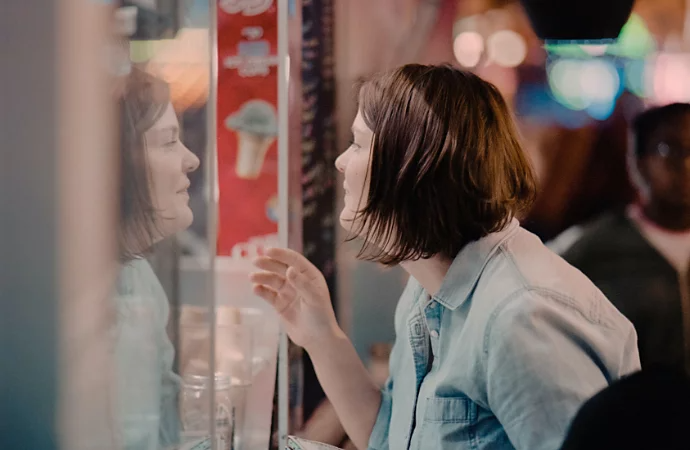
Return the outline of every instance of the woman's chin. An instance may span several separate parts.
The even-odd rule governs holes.
[[[341,213],[339,217],[339,222],[342,228],[346,230],[350,236],[358,235],[362,234],[361,224],[356,218],[356,213],[346,209],[344,209]]]
[[[166,238],[178,233],[187,229],[192,225],[194,216],[190,208],[185,206],[184,208],[180,208],[174,218],[165,222],[163,233]]]
[[[194,217],[192,210],[187,206],[181,213],[179,217],[178,224],[179,229],[176,231],[183,231],[187,229],[192,225]]]
[[[339,218],[339,222],[342,228],[346,230],[350,230],[352,227],[353,221],[352,214],[348,211],[344,209],[340,212]]]

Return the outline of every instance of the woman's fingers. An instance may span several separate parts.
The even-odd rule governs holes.
[[[282,276],[272,272],[263,271],[261,272],[255,272],[250,274],[250,281],[255,284],[262,285],[269,287],[274,291],[279,292],[285,287],[286,283],[286,279]]]
[[[275,308],[276,306],[276,302],[278,297],[278,293],[269,288],[264,285],[258,284],[253,284],[253,292],[257,295],[265,300]]]
[[[261,284],[254,284],[253,289],[254,293],[266,301],[275,309],[278,314],[282,314],[291,306],[294,301],[294,296],[287,297],[265,285]]]
[[[283,264],[287,267],[293,267],[302,273],[317,270],[304,256],[299,253],[289,249],[281,248],[270,248],[266,250],[266,256]]]
[[[267,271],[276,273],[284,276],[288,267],[289,266],[279,261],[267,256],[260,256],[254,260],[253,264],[258,268]]]

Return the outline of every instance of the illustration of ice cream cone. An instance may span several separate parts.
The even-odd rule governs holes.
[[[278,223],[278,200],[277,195],[271,196],[266,204],[266,214],[269,220],[274,223]]]
[[[235,170],[238,177],[246,179],[256,179],[260,174],[266,153],[275,140],[277,133],[277,119],[274,107],[268,102],[261,100],[252,100],[243,104],[239,111],[227,118],[225,122],[227,128],[236,131],[237,136],[238,150]]]

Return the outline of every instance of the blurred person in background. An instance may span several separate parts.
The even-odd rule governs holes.
[[[529,207],[535,195],[535,180],[504,99],[493,85],[470,73],[447,66],[409,65],[377,75],[363,83],[359,92],[359,111],[352,126],[353,142],[335,163],[344,176],[345,204],[339,223],[365,242],[359,256],[389,266],[400,265],[411,276],[395,313],[396,341],[390,357],[390,378],[381,392],[336,321],[324,276],[304,256],[287,249],[270,249],[255,262],[259,271],[250,275],[257,294],[277,308],[289,336],[309,353],[322,386],[352,441],[361,449],[558,449],[574,414],[587,399],[613,381],[640,368],[634,328],[590,281],[543,245],[539,238],[520,227],[515,215]]]
[[[690,434],[687,427],[690,422],[690,379],[683,371],[663,368],[643,370],[613,383],[585,403],[574,419],[561,450],[611,450],[615,449],[638,450],[662,449],[667,450],[687,450],[690,446]]]
[[[149,450],[168,447],[176,443],[179,435],[178,401],[179,379],[173,371],[174,350],[166,331],[169,313],[168,299],[159,281],[145,257],[155,243],[189,227],[194,219],[188,204],[189,173],[197,169],[200,161],[180,142],[178,121],[170,101],[167,83],[136,69],[127,78],[120,93],[119,104],[121,133],[120,140],[120,271],[116,288],[116,306],[117,314],[114,349],[116,368],[115,413],[117,430],[121,430],[121,445],[127,450]]]
[[[690,104],[677,103],[647,110],[636,118],[633,124],[633,140],[629,160],[629,172],[638,192],[639,201],[624,209],[611,212],[584,227],[579,237],[563,254],[564,258],[590,278],[623,314],[631,320],[637,330],[639,350],[642,366],[666,365],[684,369],[690,374],[690,279],[688,275],[690,256]]]

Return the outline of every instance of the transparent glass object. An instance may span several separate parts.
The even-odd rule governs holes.
[[[189,375],[184,378],[181,401],[181,418],[183,429],[184,443],[200,442],[209,437],[212,432],[211,420],[215,420],[216,450],[233,450],[234,422],[234,414],[231,390],[231,380],[230,376],[217,375],[214,380],[215,384],[212,388],[210,377],[198,375]],[[212,412],[207,406],[214,401],[213,413],[214,417],[210,416]]]
[[[212,423],[215,423],[215,438],[218,450],[242,450],[245,442],[245,420],[247,409],[247,395],[256,373],[262,366],[264,359],[254,354],[254,340],[255,326],[249,325],[228,323],[221,317],[215,331],[216,336],[214,369],[215,373],[213,383],[208,375],[209,364],[208,360],[211,328],[203,311],[186,311],[181,328],[182,344],[181,356],[183,372],[183,386],[180,404],[183,444],[205,439],[212,434]],[[212,412],[216,418],[210,417]],[[213,408],[209,407],[213,401]]]

